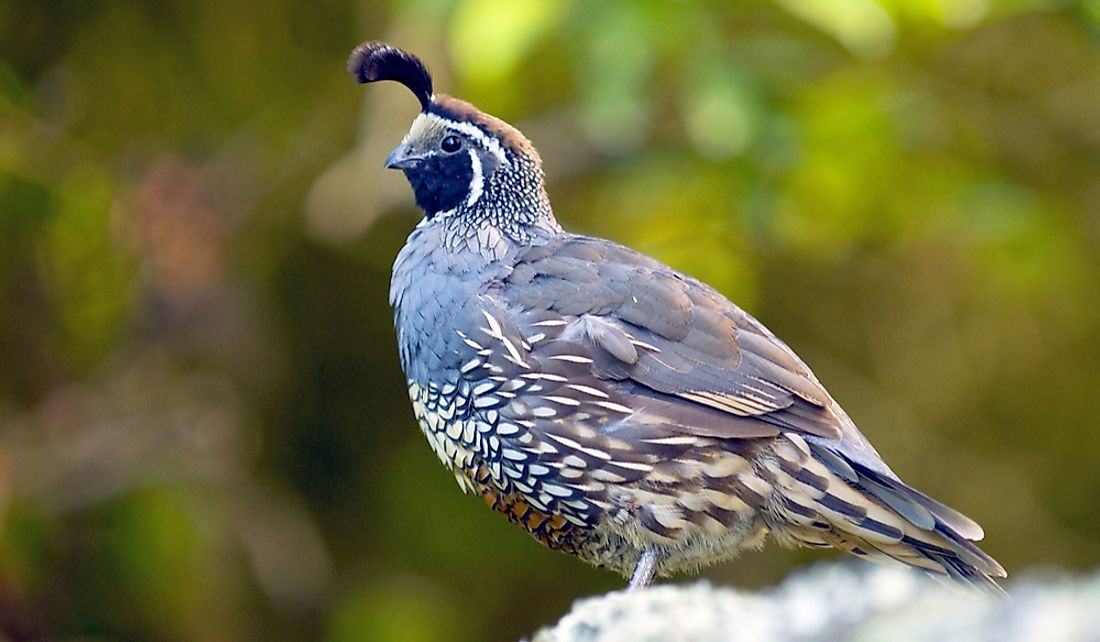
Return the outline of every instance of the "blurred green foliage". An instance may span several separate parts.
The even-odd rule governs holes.
[[[1077,570],[1100,563],[1100,212],[1100,3],[1041,0],[787,0],[742,2],[437,0],[288,2],[3,2],[0,10],[0,635],[6,639],[329,640],[513,639],[558,616],[574,598],[623,585],[622,580],[545,550],[457,489],[415,429],[398,368],[386,297],[390,263],[416,218],[406,184],[380,166],[415,114],[415,101],[399,86],[357,87],[344,69],[345,55],[363,38],[388,39],[423,56],[435,72],[438,86],[520,126],[542,151],[557,215],[568,228],[623,241],[710,282],[759,317],[804,356],[900,475],[984,524],[987,549],[1014,573],[1049,564]],[[717,582],[758,587],[823,554],[772,550],[708,571]]]

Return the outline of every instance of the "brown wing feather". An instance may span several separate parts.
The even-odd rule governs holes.
[[[833,401],[801,360],[757,321],[708,286],[680,274],[650,258],[604,240],[571,235],[521,255],[511,276],[504,282],[509,301],[527,311],[545,311],[559,315],[568,323],[560,334],[591,359],[595,377],[634,383],[637,403],[658,418],[662,416],[696,434],[720,437],[757,437],[789,430],[830,438],[840,438],[843,421],[834,410]],[[717,410],[690,419],[682,415],[699,412],[691,408]]]

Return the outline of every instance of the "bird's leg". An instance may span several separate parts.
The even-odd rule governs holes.
[[[645,588],[651,583],[654,577],[660,557],[656,549],[652,548],[647,548],[642,553],[638,561],[628,586],[628,591],[633,591]]]

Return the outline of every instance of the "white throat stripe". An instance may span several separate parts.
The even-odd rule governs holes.
[[[483,175],[481,162],[476,150],[471,148],[467,150],[471,161],[472,177],[469,188],[469,193],[466,202],[466,207],[470,207],[474,205],[481,196],[483,189]]]

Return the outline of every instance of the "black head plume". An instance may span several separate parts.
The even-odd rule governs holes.
[[[427,110],[433,94],[433,85],[431,76],[423,62],[414,55],[379,41],[369,41],[361,44],[351,53],[347,65],[348,71],[356,77],[359,83],[369,83],[387,80],[397,81],[409,88],[419,100],[423,110]]]

